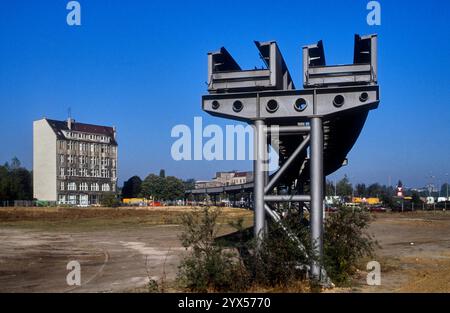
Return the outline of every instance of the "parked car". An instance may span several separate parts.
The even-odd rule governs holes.
[[[386,212],[386,208],[380,205],[373,205],[375,206],[370,206],[369,209],[370,212]]]
[[[338,210],[337,207],[331,206],[327,206],[329,205],[325,206],[325,211],[328,212],[336,212]]]

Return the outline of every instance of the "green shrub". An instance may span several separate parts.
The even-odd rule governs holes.
[[[182,223],[184,230],[180,237],[183,246],[189,251],[179,267],[178,278],[184,287],[191,291],[199,292],[216,291],[242,291],[254,287],[274,288],[281,287],[286,287],[300,283],[306,279],[306,265],[317,259],[313,252],[310,236],[308,221],[301,218],[298,212],[293,211],[280,223],[268,223],[268,234],[264,234],[259,244],[260,249],[256,249],[256,241],[252,239],[245,239],[243,233],[248,237],[253,237],[249,231],[242,228],[242,220],[231,224],[238,230],[238,237],[226,248],[224,242],[220,243],[216,240],[218,227],[217,220],[220,214],[220,209],[212,209],[204,207],[182,217]],[[327,217],[324,227],[324,264],[329,276],[333,282],[341,285],[348,282],[355,271],[357,262],[363,257],[372,255],[375,243],[365,231],[370,221],[370,215],[366,212],[350,208],[342,207],[339,211]],[[293,240],[293,234],[297,239]]]
[[[102,195],[100,202],[102,206],[114,208],[115,207],[119,207],[121,203],[116,194],[114,193],[109,193]]]
[[[178,276],[178,280],[183,286],[191,291],[197,292],[220,291],[240,291],[244,289],[247,284],[247,272],[242,263],[237,253],[214,242],[218,228],[217,222],[220,212],[218,209],[212,209],[205,207],[192,213],[183,215],[182,220],[182,224],[184,228],[184,232],[180,235],[180,239],[184,247],[189,250],[188,254],[182,261],[179,267]]]
[[[373,256],[375,244],[377,244],[373,239],[366,231],[369,225],[371,218],[369,213],[358,208],[351,208],[343,206],[335,213],[330,214],[325,221],[324,230],[324,265],[332,281],[336,284],[343,285],[349,283],[352,275],[355,273],[358,260],[366,256]]]
[[[254,249],[255,241],[251,241],[249,245],[254,252],[246,255],[246,262],[248,269],[253,275],[253,283],[259,286],[270,287],[286,287],[296,281],[303,280],[306,278],[306,268],[303,266],[310,263],[312,255],[308,229],[300,224],[296,215],[291,215],[280,223],[269,223],[268,228],[268,232],[264,234],[260,243],[260,249]],[[287,234],[286,230],[299,239],[294,240]],[[299,248],[301,244],[304,248]]]

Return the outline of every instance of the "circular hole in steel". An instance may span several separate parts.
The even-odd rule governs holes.
[[[272,99],[267,102],[266,109],[269,113],[273,113],[277,111],[279,107],[278,102],[276,100]]]
[[[220,107],[220,103],[216,100],[215,99],[212,103],[212,109],[216,110]]]
[[[333,105],[336,107],[340,107],[344,104],[345,100],[343,96],[342,95],[339,95],[335,96],[335,97],[333,101]]]
[[[362,102],[364,102],[368,100],[369,96],[367,92],[362,92],[359,98],[359,100]]]
[[[237,100],[233,103],[233,111],[238,112],[240,112],[243,108],[243,103],[241,101]]]
[[[300,112],[304,111],[307,107],[308,106],[307,102],[304,98],[300,98],[296,100],[294,104],[294,109],[299,112]]]

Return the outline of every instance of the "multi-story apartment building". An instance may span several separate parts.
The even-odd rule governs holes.
[[[96,204],[100,202],[102,193],[116,193],[117,179],[117,145],[115,128],[111,127],[80,123],[70,118],[66,121],[50,120],[45,118],[33,122],[33,180],[34,198],[47,201],[55,201],[61,204],[79,205],[83,206]]]

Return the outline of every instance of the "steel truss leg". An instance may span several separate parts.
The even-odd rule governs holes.
[[[318,259],[318,260],[311,263],[311,274],[312,278],[318,281],[325,279],[325,277],[321,277],[321,268],[323,253],[323,130],[322,119],[319,117],[313,117],[311,120],[311,149],[310,153],[311,191],[311,239],[314,246],[314,251]]]
[[[264,121],[260,120],[256,120],[254,124],[255,125],[254,144],[254,232],[255,238],[260,238],[264,235],[265,220],[264,197],[264,189],[265,173],[266,169],[265,166],[267,149],[266,148],[266,138],[264,130]]]

